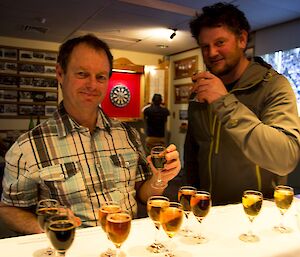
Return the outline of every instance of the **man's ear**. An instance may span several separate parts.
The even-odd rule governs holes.
[[[58,81],[59,84],[62,84],[64,73],[62,68],[60,64],[56,64],[56,77]]]
[[[248,33],[244,30],[242,30],[241,35],[239,37],[239,41],[240,47],[244,50],[246,49],[248,40]]]

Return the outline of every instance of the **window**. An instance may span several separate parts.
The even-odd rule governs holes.
[[[296,48],[292,49],[283,51],[279,51],[272,53],[266,54],[261,56],[266,62],[272,65],[275,70],[287,77],[287,78],[290,82],[293,89],[295,93],[298,105],[298,112],[300,115],[300,48]]]

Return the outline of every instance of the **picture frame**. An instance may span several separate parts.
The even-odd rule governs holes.
[[[9,87],[16,88],[18,85],[18,77],[14,76],[1,75],[0,78],[0,86]]]
[[[31,115],[45,117],[52,114],[57,109],[58,101],[58,89],[59,85],[56,76],[56,64],[58,55],[57,51],[6,46],[0,45],[0,112],[1,118],[8,118],[15,119],[16,116],[20,116],[21,119],[26,118]]]
[[[186,109],[181,109],[183,110],[179,110],[179,120],[188,120],[188,110]]]
[[[190,57],[176,61],[174,61],[174,78],[175,80],[184,78],[188,78],[192,76],[194,71],[197,69],[198,65],[198,56],[192,56]]]
[[[175,104],[179,104],[188,103],[189,101],[190,92],[193,85],[192,83],[186,83],[188,84],[183,84],[175,85],[174,88]]]
[[[26,50],[20,50],[19,53],[19,60],[23,61],[36,62],[52,63],[55,64],[57,60],[57,53],[39,51],[33,50],[34,51]]]
[[[17,72],[17,63],[13,62],[2,62],[1,60],[0,65],[0,72],[3,73],[9,73],[16,74]]]
[[[0,115],[9,115],[16,116],[17,114],[17,108],[18,108],[16,104],[0,104]]]
[[[0,101],[11,101],[16,102],[18,99],[18,92],[14,90],[0,90]]]
[[[0,59],[16,60],[17,60],[17,49],[11,48],[0,48]]]
[[[50,106],[46,105],[45,108],[45,116],[50,117],[48,116],[52,116],[55,111],[57,110],[57,106]]]

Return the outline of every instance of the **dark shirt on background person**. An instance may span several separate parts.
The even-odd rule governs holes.
[[[159,94],[154,94],[153,96],[151,105],[144,110],[144,117],[146,124],[146,146],[149,150],[155,145],[162,145],[166,144],[165,135],[166,126],[167,118],[170,114],[169,110],[166,107],[162,106],[162,96]]]

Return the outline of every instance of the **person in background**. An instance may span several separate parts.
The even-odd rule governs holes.
[[[248,59],[245,54],[249,38],[250,26],[243,12],[233,5],[226,3],[218,3],[207,7],[190,22],[191,33],[200,46],[207,71],[200,72],[192,76],[193,84],[192,92],[196,94],[196,99],[189,102],[188,115],[188,127],[184,150],[184,166],[185,176],[188,183],[200,189],[208,190],[211,194],[214,205],[240,202],[244,190],[252,189],[261,191],[265,198],[272,198],[275,185],[287,183],[286,177],[296,166],[299,160],[300,144],[299,132],[300,128],[295,95],[287,79],[276,71],[259,57]]]
[[[5,156],[6,162],[0,211],[0,219],[6,223],[10,229],[24,234],[37,233],[41,232],[34,213],[35,207],[39,200],[47,198],[57,199],[61,204],[67,206],[82,222],[82,226],[92,226],[99,225],[98,218],[98,210],[103,202],[110,200],[117,201],[135,217],[137,213],[137,198],[145,203],[149,196],[163,194],[163,189],[155,189],[151,185],[156,179],[158,172],[152,164],[150,156],[146,157],[137,131],[124,123],[108,118],[99,106],[107,92],[109,79],[112,73],[113,57],[107,44],[96,37],[89,34],[84,36],[71,39],[62,44],[59,51],[56,72],[57,79],[62,89],[63,99],[53,116],[28,132],[20,136]],[[175,145],[169,145],[167,149],[166,158],[162,180],[165,185],[179,173],[181,164]]]
[[[162,104],[162,98],[161,94],[154,94],[152,98],[152,100],[151,105],[144,109],[143,114],[144,114],[144,118],[146,125],[146,148],[148,152],[149,153],[152,147],[156,145],[165,145],[166,143],[166,139],[165,134],[167,118],[170,114],[169,110],[165,107]]]

